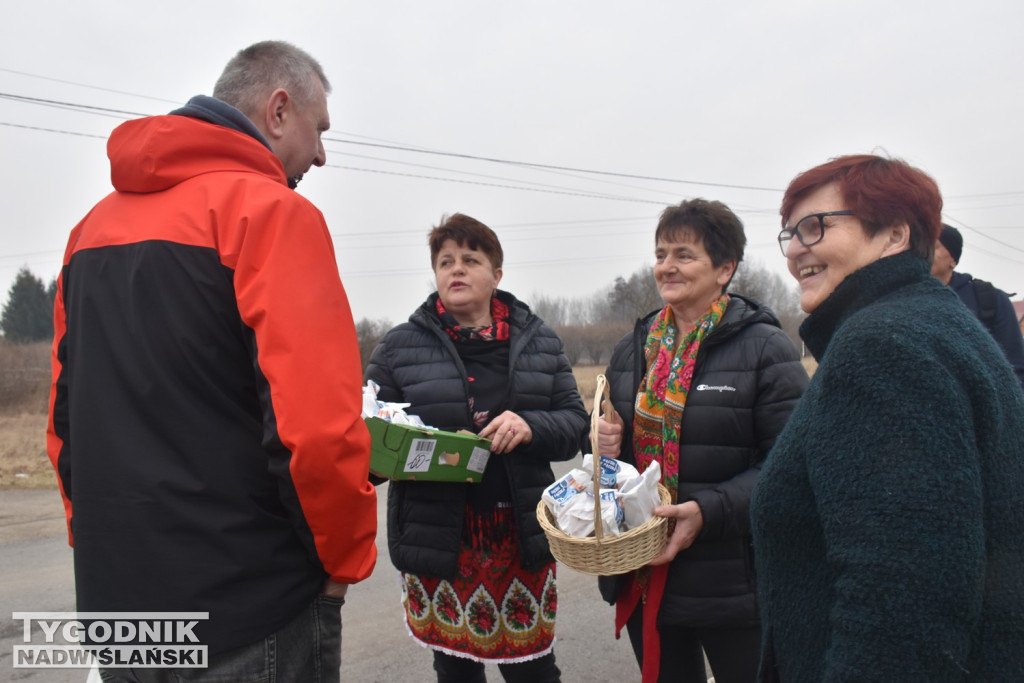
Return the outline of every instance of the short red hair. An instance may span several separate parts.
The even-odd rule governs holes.
[[[797,175],[790,183],[785,193],[780,211],[783,227],[789,223],[794,206],[806,196],[824,186],[835,183],[849,210],[855,212],[868,234],[873,235],[888,227],[904,222],[910,227],[910,249],[930,262],[941,228],[942,199],[936,182],[925,173],[901,160],[865,154],[841,156]]]

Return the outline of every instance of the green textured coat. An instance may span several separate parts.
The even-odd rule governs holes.
[[[930,276],[927,262],[907,252],[873,263],[850,275],[804,323],[800,333],[820,364],[803,398],[768,457],[752,500],[752,520],[765,641],[762,681],[1024,681],[1024,395],[999,347],[954,294]]]

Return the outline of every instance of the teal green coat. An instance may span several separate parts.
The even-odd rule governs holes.
[[[928,263],[905,252],[868,265],[845,279],[801,327],[801,336],[820,364],[803,398],[766,460],[751,506],[760,603],[765,636],[762,681],[805,682],[840,681],[1024,681],[1024,395],[999,347],[954,293],[930,277]]]

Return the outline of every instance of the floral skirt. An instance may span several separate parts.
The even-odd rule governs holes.
[[[456,575],[452,581],[402,572],[402,601],[406,611],[407,626],[412,637],[426,647],[452,655],[489,663],[505,664],[526,661],[544,656],[552,650],[557,606],[556,565],[552,562],[535,571],[527,571],[521,567],[516,534],[494,531],[504,526],[511,526],[511,508],[503,508],[495,512],[504,518],[496,526],[489,520],[482,525],[480,515],[467,509],[467,516],[475,515],[476,519],[468,520],[467,529],[484,527],[488,531],[483,534],[464,531]]]

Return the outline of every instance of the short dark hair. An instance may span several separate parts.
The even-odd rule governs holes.
[[[685,234],[701,241],[713,264],[716,268],[728,261],[734,261],[737,269],[743,258],[746,241],[743,223],[728,206],[719,201],[694,198],[665,208],[661,214],[655,234],[655,245],[660,241],[670,242],[677,240]]]
[[[263,41],[242,49],[229,61],[214,88],[213,97],[233,106],[252,118],[274,90],[284,88],[303,105],[313,102],[317,94],[315,82],[320,81],[326,94],[330,93],[331,87],[319,62],[299,48],[284,41]]]
[[[824,186],[835,183],[849,210],[856,214],[868,235],[874,235],[886,228],[905,222],[910,228],[910,249],[930,262],[941,230],[942,199],[936,182],[924,172],[899,159],[864,154],[840,156],[795,176],[786,190],[780,211],[783,227],[790,221],[793,208],[800,200]]]
[[[503,261],[503,251],[498,237],[489,227],[477,220],[465,214],[456,213],[449,216],[443,216],[440,225],[433,228],[428,237],[431,255],[431,268],[435,267],[437,257],[444,242],[450,239],[460,246],[466,246],[471,249],[483,252],[491,262],[492,268],[496,270],[502,267]]]

